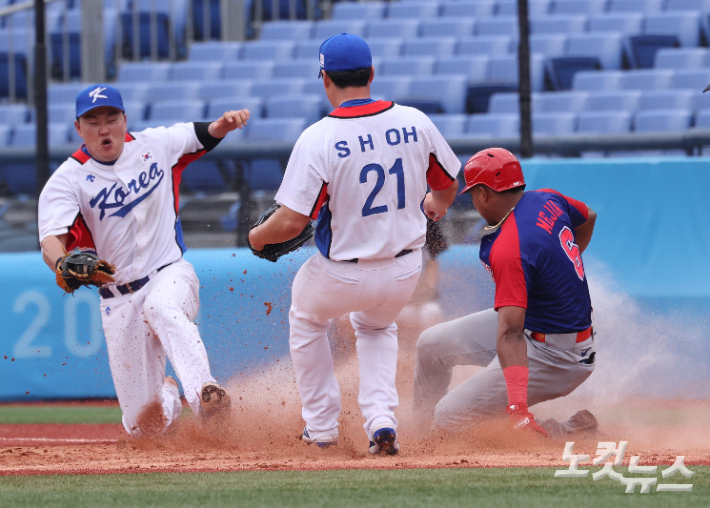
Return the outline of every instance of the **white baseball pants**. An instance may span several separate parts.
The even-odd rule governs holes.
[[[289,315],[290,331],[290,349],[297,383],[303,406],[302,415],[311,438],[336,434],[341,407],[341,397],[334,370],[327,333],[332,320],[348,313],[357,338],[356,347],[360,370],[359,404],[365,420],[364,428],[369,438],[371,429],[382,422],[397,427],[394,411],[399,402],[395,383],[398,345],[395,319],[411,298],[420,274],[422,260],[421,249],[400,257],[378,260],[361,260],[355,263],[332,261],[317,253],[301,267],[294,280],[292,292],[292,304]]]
[[[150,275],[150,281],[141,289],[133,294],[121,295],[112,287],[115,297],[101,300],[102,321],[106,339],[112,376],[123,415],[123,425],[130,435],[140,436],[139,420],[142,412],[155,402],[162,404],[166,427],[180,416],[181,408],[179,393],[175,387],[164,383],[166,360],[169,359],[182,385],[187,400],[194,414],[201,415],[201,387],[205,382],[215,381],[211,374],[206,350],[194,321],[199,311],[199,282],[191,264],[182,259],[157,272]]]

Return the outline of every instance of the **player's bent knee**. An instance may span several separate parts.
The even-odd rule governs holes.
[[[419,354],[430,354],[439,348],[443,338],[442,329],[442,324],[429,328],[420,334],[416,344],[417,352]]]

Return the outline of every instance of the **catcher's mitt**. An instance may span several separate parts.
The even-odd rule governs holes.
[[[112,275],[116,272],[115,266],[105,261],[100,259],[94,251],[88,250],[81,251],[76,250],[57,260],[56,277],[56,281],[59,287],[69,294],[83,286],[93,285],[99,287],[107,283],[114,282]]]
[[[302,232],[291,240],[275,244],[268,244],[260,251],[255,250],[249,243],[250,249],[255,256],[275,263],[280,257],[296,250],[315,235],[315,229],[310,221]],[[268,210],[263,213],[251,229],[252,229],[262,224],[281,207],[278,203],[274,203]]]

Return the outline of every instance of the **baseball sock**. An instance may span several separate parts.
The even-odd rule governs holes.
[[[529,371],[528,367],[515,365],[503,369],[503,373],[505,378],[508,396],[508,405],[527,405],[527,398]]]

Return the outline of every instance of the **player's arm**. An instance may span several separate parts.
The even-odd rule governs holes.
[[[426,215],[432,220],[437,221],[441,219],[445,215],[455,199],[458,191],[458,186],[455,181],[452,181],[447,188],[439,190],[432,189],[426,196],[424,201],[423,208]]]
[[[208,134],[217,139],[222,139],[230,132],[237,129],[241,129],[248,124],[246,123],[250,117],[250,112],[246,109],[242,110],[225,112],[219,119],[210,123],[208,127]]]
[[[513,306],[506,306],[498,308],[498,324],[496,344],[497,351],[502,369],[515,365],[522,366],[527,368],[528,362],[526,341],[524,335],[524,325],[526,309],[521,307]]]
[[[592,209],[587,206],[587,212],[588,216],[586,221],[575,228],[574,232],[575,234],[575,240],[581,252],[583,252],[588,246],[591,240],[596,221],[597,215]]]
[[[50,269],[55,273],[57,267],[58,261],[62,259],[66,254],[66,249],[69,239],[70,234],[66,233],[61,235],[51,235],[44,238],[41,243],[41,248],[43,256],[43,259]]]
[[[262,224],[251,230],[249,234],[249,241],[253,249],[259,251],[263,249],[265,245],[284,242],[292,239],[299,235],[309,223],[311,218],[294,211],[287,207],[282,205],[277,211]]]

